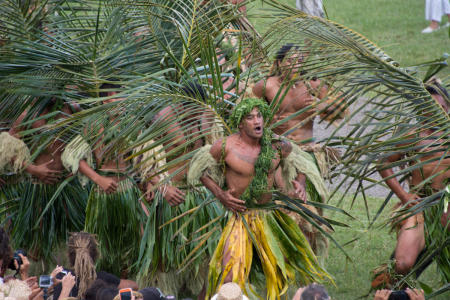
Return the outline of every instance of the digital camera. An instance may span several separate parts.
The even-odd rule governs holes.
[[[39,287],[42,288],[47,289],[52,285],[52,281],[51,276],[47,275],[41,275],[39,278]]]
[[[399,290],[401,291],[392,291],[388,299],[389,300],[410,300],[409,295],[403,290]]]
[[[19,270],[21,265],[23,264],[22,258],[18,255],[21,254],[24,256],[27,256],[26,251],[21,249],[19,249],[14,252],[13,257],[8,267],[9,269],[14,270]],[[14,263],[14,261],[17,261],[18,267],[18,269],[16,269],[16,267]]]

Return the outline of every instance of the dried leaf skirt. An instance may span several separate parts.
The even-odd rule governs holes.
[[[186,192],[185,202],[175,207],[171,207],[158,191],[148,209],[149,213],[140,247],[138,281],[141,286],[157,286],[166,294],[178,295],[179,291],[183,288],[194,295],[199,294],[206,281],[209,260],[213,253],[218,242],[223,225],[223,217],[224,211],[221,205],[217,203],[211,193],[203,187],[199,189],[192,189]]]
[[[227,277],[231,276],[232,281],[238,283],[246,294],[254,293],[249,278],[255,266],[251,263],[258,262],[264,274],[266,283],[267,299],[277,299],[286,292],[289,284],[305,285],[312,282],[320,282],[330,277],[326,271],[320,266],[307,240],[296,223],[289,216],[278,210],[253,210],[241,215],[232,214],[224,229],[220,240],[210,263],[208,280],[209,284],[207,298],[213,295],[224,282]]]
[[[75,177],[71,177],[60,183],[52,185],[39,183],[34,183],[26,177],[22,177],[20,181],[13,183],[7,183],[2,189],[0,193],[0,197],[2,204],[2,220],[8,219],[7,223],[10,228],[11,239],[15,248],[20,248],[28,250],[29,255],[36,259],[43,259],[47,262],[53,261],[52,256],[58,247],[66,243],[68,232],[79,231],[83,229],[85,218],[85,213],[88,191],[83,188]]]
[[[101,256],[100,261],[96,264],[99,270],[110,272],[118,276],[133,273],[133,267],[138,256],[138,247],[140,240],[140,230],[143,220],[143,211],[139,204],[140,192],[134,183],[129,179],[120,181],[116,192],[111,194],[105,194],[98,186],[92,187],[86,210],[86,214],[85,231],[96,234],[100,247]]]

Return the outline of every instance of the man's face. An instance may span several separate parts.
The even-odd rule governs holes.
[[[123,100],[125,98],[110,98],[112,99],[102,100],[103,104],[106,104],[115,102]],[[118,93],[114,91],[109,91],[111,92],[107,92],[107,96],[110,97],[115,95],[118,94]]]
[[[240,132],[252,138],[258,139],[262,137],[263,131],[264,120],[262,115],[258,108],[256,106],[249,114],[243,117],[239,126]]]
[[[301,53],[297,50],[295,51],[291,51],[291,52],[287,54],[287,56],[282,62],[281,66],[286,72],[290,70],[291,75],[299,73],[301,67],[306,57],[306,55]]]

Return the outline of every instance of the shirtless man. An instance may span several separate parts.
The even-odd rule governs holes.
[[[77,152],[70,152],[73,148],[69,145],[64,156],[72,157],[72,163],[68,167],[72,173],[79,172],[85,175],[96,184],[91,190],[87,204],[86,213],[85,230],[98,236],[101,247],[101,257],[98,267],[103,270],[125,278],[131,271],[131,267],[138,257],[139,250],[138,245],[141,238],[141,225],[144,220],[144,213],[139,204],[140,192],[136,184],[129,176],[131,169],[130,162],[126,161],[123,153],[115,153],[108,149],[112,144],[105,140],[103,123],[100,127],[93,127],[95,124],[85,130],[89,136],[91,130],[99,128],[101,136],[95,145],[93,152],[96,161],[95,168],[89,163],[90,149],[80,157],[75,157]],[[115,97],[120,85],[106,83],[101,86],[100,97],[110,97],[102,101],[104,105],[112,105],[124,99]],[[107,118],[110,122],[105,125],[110,130],[119,122],[120,112],[113,108],[112,112],[107,112]],[[73,140],[74,148],[82,146],[80,140]],[[92,136],[98,136],[95,132]]]
[[[12,236],[17,246],[28,248],[33,258],[42,258],[49,259],[52,252],[61,242],[65,242],[67,232],[82,229],[84,222],[84,213],[87,195],[77,180],[72,179],[71,183],[58,192],[58,197],[41,217],[43,210],[55,195],[62,180],[64,168],[61,159],[66,143],[60,139],[54,139],[39,152],[32,164],[28,161],[24,163],[25,171],[32,176],[32,180],[20,180],[14,184],[6,185],[4,194],[11,199],[18,199],[18,213],[12,219]],[[66,118],[74,112],[79,111],[79,107],[76,103],[70,104],[66,103],[61,100],[49,99],[38,116],[31,116],[31,119],[37,119],[55,111],[59,113],[52,117],[42,118],[33,122],[29,125],[23,125],[30,111],[25,111],[13,124],[8,134],[16,138],[20,138],[21,132],[27,129],[46,130],[47,126],[62,118]],[[38,151],[39,144],[34,144],[32,151]],[[73,210],[70,215],[66,209],[69,205]],[[63,226],[55,227],[54,224],[62,224]],[[44,98],[38,101],[46,101]],[[38,229],[35,224],[39,224]]]
[[[25,168],[25,171],[43,183],[50,184],[54,184],[60,181],[61,174],[64,170],[61,160],[61,155],[64,150],[65,143],[59,139],[55,139],[38,155],[32,164],[28,164]],[[28,111],[25,111],[14,123],[11,129],[9,130],[9,134],[17,138],[20,138],[20,132],[26,129],[21,124],[29,113]],[[72,109],[66,102],[61,109],[61,114],[56,115],[55,120],[66,117],[72,114]],[[30,128],[37,129],[43,129],[47,124],[47,119],[42,119],[32,123]],[[39,117],[44,116],[51,112],[52,107],[55,105],[54,101],[50,100],[50,104],[46,105]]]
[[[186,107],[181,104],[175,104],[164,108],[156,115],[155,122],[173,120],[171,125],[167,130],[164,136],[173,136],[173,138],[162,144],[167,147],[165,151],[167,154],[166,162],[168,163],[190,152],[203,146],[206,141],[206,137],[199,136],[211,128],[211,124],[214,120],[214,116],[206,111],[199,113],[197,109],[190,107]],[[167,172],[172,176],[171,182],[160,187],[159,189],[168,203],[172,206],[176,206],[184,202],[185,193],[176,185],[183,184],[187,171],[187,161],[182,161],[171,165]],[[200,84],[194,83],[190,83],[183,88],[184,93],[189,97],[196,98],[203,101],[206,101],[206,93]],[[147,201],[152,201],[154,194],[150,192],[154,186],[158,184],[161,176],[157,175],[152,177],[147,184]]]
[[[243,212],[246,210],[245,201],[239,199],[254,178],[254,166],[261,150],[260,139],[262,138],[264,122],[261,112],[255,107],[249,114],[245,116],[239,126],[239,132],[227,138],[225,146],[226,180],[229,190],[224,191],[207,176],[201,178],[202,183],[217,197],[224,206],[234,212]],[[281,157],[277,154],[272,160],[272,164],[267,176],[267,191],[273,187],[275,170],[279,166]],[[305,179],[303,174],[299,174],[298,178],[295,182],[296,189],[296,193],[301,199],[306,200],[305,187]],[[219,163],[222,153],[222,140],[217,140],[211,148],[211,154]],[[282,141],[277,145],[273,145],[274,148],[278,146],[281,151],[281,156],[285,157],[289,155],[291,148],[290,142]],[[258,200],[261,205],[272,200],[272,194],[266,191]]]
[[[379,170],[380,175],[386,179],[386,183],[400,200],[402,205],[415,205],[419,199],[444,189],[449,182],[450,176],[450,158],[447,152],[443,149],[437,152],[443,146],[435,146],[443,140],[432,138],[442,136],[443,132],[429,128],[410,135],[411,138],[424,138],[416,144],[422,148],[418,151],[426,155],[419,157],[422,162],[432,160],[421,167],[414,169],[411,173],[411,178],[409,192],[404,189],[399,182],[396,177],[388,178],[394,175],[393,170],[387,166],[403,159],[407,153],[397,153],[387,158]],[[423,213],[419,213],[401,222],[401,226],[397,238],[397,245],[395,251],[395,271],[400,274],[407,274],[413,267],[421,251],[425,248],[426,242],[424,232],[424,218]],[[431,95],[442,107],[447,113],[450,106],[448,93],[442,86],[436,84],[426,87]],[[448,230],[449,222],[449,210],[441,216],[441,225]],[[432,177],[429,184],[427,192],[426,187],[419,187],[423,181]],[[406,145],[402,145],[398,147],[403,147]]]
[[[286,93],[273,119],[273,124],[291,116],[299,111],[311,106],[310,108],[273,129],[274,133],[281,135],[288,133],[287,137],[298,144],[309,145],[313,145],[313,129],[314,121],[317,111],[328,113],[336,111],[337,105],[333,103],[331,104],[324,101],[316,105],[317,102],[326,97],[329,91],[328,86],[318,79],[314,79],[306,81],[301,77],[300,67],[308,54],[300,53],[298,49],[292,44],[287,44],[278,51],[274,65],[275,70],[273,75],[259,81],[253,88],[253,92],[257,97],[265,99],[269,104],[275,101],[279,102],[283,95]],[[291,81],[294,81],[293,85],[286,91]]]
[[[146,200],[150,203],[147,212],[146,231],[155,233],[144,236],[141,244],[145,249],[144,258],[151,256],[152,260],[149,269],[156,271],[141,270],[139,276],[147,280],[146,284],[150,286],[157,286],[166,294],[172,294],[176,296],[184,289],[195,295],[204,295],[202,284],[206,284],[207,266],[210,256],[209,251],[193,262],[194,267],[179,272],[180,264],[187,258],[190,251],[198,245],[197,241],[192,241],[181,250],[177,247],[168,247],[167,242],[180,245],[186,244],[186,236],[190,234],[197,234],[202,233],[210,227],[210,221],[219,217],[222,209],[212,202],[207,208],[203,208],[197,211],[196,217],[193,221],[190,215],[178,218],[174,221],[175,217],[198,208],[206,197],[211,197],[204,188],[183,190],[187,187],[186,176],[189,160],[180,158],[209,143],[215,129],[215,117],[210,111],[196,105],[186,99],[191,98],[198,101],[207,102],[206,93],[202,86],[196,83],[190,82],[183,87],[181,93],[185,98],[180,97],[180,101],[165,107],[156,115],[152,125],[163,130],[164,134],[159,137],[164,148],[160,146],[156,147],[142,154],[141,165],[137,164],[146,186]],[[177,280],[166,280],[175,276]],[[149,144],[155,143],[152,139]]]
[[[200,177],[200,181],[216,196],[225,208],[233,212],[222,234],[222,238],[217,247],[210,265],[208,296],[214,294],[221,284],[218,278],[224,278],[223,283],[233,281],[238,283],[244,291],[247,282],[252,260],[250,253],[253,246],[263,248],[256,253],[265,253],[270,257],[271,253],[288,253],[281,249],[274,249],[282,243],[276,245],[259,244],[253,245],[241,219],[245,217],[249,230],[262,244],[269,233],[257,226],[267,217],[286,216],[280,211],[275,211],[260,209],[248,209],[247,207],[267,204],[271,201],[275,170],[279,167],[282,160],[287,159],[291,153],[292,145],[287,141],[278,138],[264,128],[264,119],[268,118],[270,112],[268,106],[262,101],[258,99],[244,99],[236,106],[231,119],[232,126],[237,127],[239,132],[228,137],[225,141],[219,140],[214,143],[206,155],[210,155],[211,159],[224,166],[225,181],[228,191],[224,189],[206,173]],[[287,285],[289,279],[279,273],[274,280],[267,280],[268,299],[274,299],[284,292],[278,287]],[[306,197],[305,186],[305,175],[299,172],[292,183],[296,197],[305,201]],[[277,262],[264,257],[260,257],[266,277],[274,277],[268,270],[278,270],[284,267],[277,266]],[[315,267],[320,268],[314,256],[307,243],[301,245],[297,242],[293,242],[308,253]],[[298,258],[294,255],[288,258],[284,257],[277,257],[278,261],[295,265]],[[300,228],[290,228],[298,234],[302,235]],[[270,236],[277,238],[278,234],[271,231]],[[193,157],[192,167],[198,158]]]
[[[281,135],[286,135],[305,151],[309,152],[321,172],[323,177],[327,177],[330,159],[335,161],[338,156],[333,149],[326,149],[314,144],[313,133],[314,120],[318,112],[326,114],[341,114],[341,107],[331,98],[316,104],[327,96],[330,91],[325,83],[317,79],[308,80],[303,78],[300,69],[308,53],[300,53],[297,47],[292,44],[287,44],[278,51],[274,65],[274,74],[266,79],[261,80],[253,87],[253,93],[260,98],[264,98],[270,105],[274,100],[279,107],[272,121],[274,123],[287,119],[285,122],[273,128],[274,133]],[[328,239],[317,229],[293,212],[287,213],[297,222],[309,241],[315,253],[323,260],[328,255]],[[313,188],[309,189],[308,198],[312,201],[322,201]],[[315,213],[322,215],[322,210],[314,207],[308,206]],[[278,187],[283,189],[279,179],[281,175],[277,171],[276,178]],[[305,111],[298,114],[301,109]]]

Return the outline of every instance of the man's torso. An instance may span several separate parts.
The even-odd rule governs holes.
[[[254,177],[255,173],[254,167],[260,153],[261,147],[254,147],[245,143],[240,139],[239,134],[235,134],[226,139],[225,151],[226,179],[227,185],[230,190],[234,190],[233,196],[239,197],[243,194],[245,190],[250,184]],[[267,169],[267,187],[269,191],[272,187],[274,182],[274,172],[280,163],[280,156],[279,152],[275,151],[275,157],[272,161],[272,165],[269,171]],[[269,201],[271,198],[271,193],[267,193],[263,195],[262,199],[256,199],[262,203]]]
[[[303,109],[315,101],[316,96],[310,94],[309,90],[305,83],[301,81],[297,81],[288,91],[273,119],[273,123],[280,121]],[[272,130],[277,134],[281,135],[287,132],[288,130],[293,129],[288,135],[287,137],[297,142],[310,139],[313,137],[314,110],[307,110],[276,127]],[[270,103],[273,101],[281,87],[281,83],[279,77],[270,77],[267,81],[265,94],[266,100]],[[310,81],[310,85],[314,89],[318,87],[321,81],[317,80],[315,81]],[[284,94],[286,87],[284,87],[279,97]],[[301,126],[298,125],[302,122]]]

